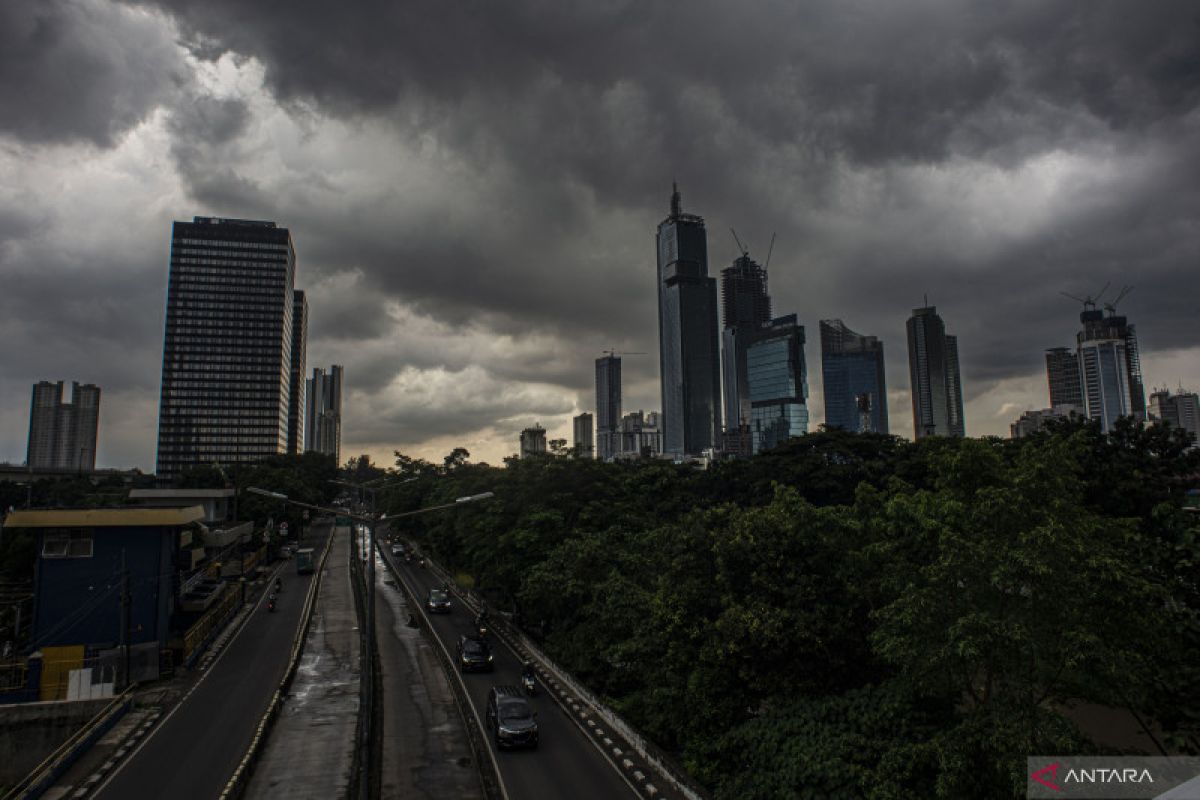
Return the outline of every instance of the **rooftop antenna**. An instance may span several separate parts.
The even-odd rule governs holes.
[[[748,257],[748,250],[746,249],[736,233],[736,231],[731,227],[730,229],[734,239],[740,252],[742,257]]]
[[[929,307],[928,301],[928,297],[927,292],[923,294],[924,309]]]
[[[776,235],[773,231],[768,252],[767,258],[763,268],[766,270],[769,266],[769,265],[773,251],[773,247],[775,242]]]

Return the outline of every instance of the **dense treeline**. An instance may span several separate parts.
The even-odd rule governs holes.
[[[913,444],[891,437],[830,432],[813,434],[750,460],[720,463],[706,472],[659,462],[609,465],[557,455],[508,462],[506,469],[470,464],[461,448],[436,465],[397,454],[398,473],[419,478],[386,491],[386,508],[399,513],[489,489],[497,494],[491,502],[407,519],[408,530],[442,561],[473,578],[497,605],[512,607],[553,656],[666,748],[719,797],[845,796],[902,797],[1022,796],[1026,754],[1102,752],[1063,712],[1066,701],[1097,703],[1153,719],[1164,750],[1195,753],[1200,747],[1200,595],[1197,589],[1200,525],[1179,506],[1200,475],[1200,457],[1180,434],[1128,425],[1108,436],[1077,422],[1025,440],[928,440]]]

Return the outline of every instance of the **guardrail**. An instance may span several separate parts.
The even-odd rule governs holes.
[[[557,665],[518,628],[497,614],[490,619],[492,631],[504,640],[506,645],[524,660],[530,660],[538,665],[544,684],[554,691],[549,694],[580,726],[615,768],[641,792],[650,798],[662,793],[612,739],[610,732],[618,736],[675,791],[689,800],[703,800],[706,796],[704,790],[668,755],[610,708],[580,681]],[[428,568],[448,586],[455,587],[447,572],[426,557]],[[471,592],[454,591],[467,607],[477,612],[482,607]],[[608,728],[609,732],[599,728],[593,716],[600,719]],[[575,702],[562,691],[563,686],[579,699]]]
[[[435,650],[445,672],[465,727],[485,795],[490,800],[508,800],[507,790],[501,778],[495,758],[484,737],[485,726],[476,709],[470,701],[465,683],[449,651],[441,640],[434,632],[423,605],[398,573],[393,563],[384,556],[382,560],[419,620],[421,625],[435,644]]]
[[[283,700],[297,671],[311,622],[312,614],[322,578],[323,567],[333,544],[332,530],[308,590],[301,613],[302,624],[294,640],[287,668],[260,721],[247,751],[219,796],[220,800],[230,800],[241,797],[250,779],[254,765],[261,754],[272,726],[282,706]]]
[[[130,686],[58,748],[5,795],[3,800],[29,800],[40,797],[74,762],[118,721],[131,707],[136,686]]]

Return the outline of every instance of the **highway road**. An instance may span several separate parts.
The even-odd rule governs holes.
[[[496,752],[493,738],[488,731],[485,736],[496,757],[510,800],[565,798],[573,800],[605,800],[634,794],[632,789],[574,723],[543,690],[529,701],[538,715],[540,742],[538,750],[507,750]],[[490,687],[497,684],[520,685],[520,664],[515,655],[494,636],[495,673],[472,673],[463,675],[470,698],[481,719],[485,719],[486,700]],[[472,631],[473,615],[456,600],[452,614],[431,615],[432,629],[454,657],[458,636]],[[440,584],[428,571],[392,558],[385,544],[381,550],[416,596],[423,600],[428,590]]]
[[[268,613],[263,597],[254,608],[244,626],[227,642],[224,649],[180,703],[168,713],[144,743],[93,796],[102,800],[127,800],[131,798],[171,798],[175,800],[211,800],[218,797],[246,751],[267,704],[283,676],[300,620],[301,607],[314,575],[297,576],[290,561],[282,569],[283,587],[276,612]],[[314,525],[305,536],[305,545],[322,552],[330,527]]]

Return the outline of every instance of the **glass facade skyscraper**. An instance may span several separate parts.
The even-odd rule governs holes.
[[[1084,413],[1088,418],[1100,421],[1103,431],[1108,432],[1120,416],[1132,416],[1138,420],[1145,420],[1146,408],[1135,327],[1128,324],[1125,317],[1086,307],[1079,317],[1083,327],[1077,335],[1077,352]]]
[[[252,462],[287,451],[292,378],[295,253],[289,231],[272,222],[197,217],[191,222],[174,222],[167,299],[157,455],[158,480],[169,483],[190,465]]]
[[[915,438],[930,436],[965,436],[965,429],[960,371],[956,336],[946,335],[943,320],[936,314],[936,307],[929,306],[913,310],[913,315],[907,322],[908,345]]]
[[[839,319],[820,320],[823,388],[825,411],[825,423],[828,428],[840,428],[847,431],[889,433],[886,384],[883,345],[877,337],[859,334],[851,330]],[[865,421],[859,407],[860,398],[865,395],[869,406],[869,413]]]
[[[659,306],[660,369],[664,453],[676,455],[698,455],[716,444],[720,421],[720,364],[716,281],[708,275],[706,227],[703,218],[682,212],[680,194],[676,188],[672,193],[670,214],[657,228],[657,286]]]
[[[806,366],[803,350],[805,339],[804,328],[798,324],[795,314],[776,319],[753,334],[746,343],[747,384],[751,410],[749,421],[753,453],[773,448],[787,440],[807,433],[808,421],[807,397],[808,393]]]
[[[748,337],[771,321],[771,300],[767,290],[767,274],[764,268],[744,253],[721,272],[721,282],[723,325],[721,358],[726,430],[735,431],[750,420],[750,405],[746,373],[745,350]]]
[[[597,435],[596,450],[598,459],[608,461],[613,458],[617,450],[616,439],[621,417],[622,405],[622,386],[621,359],[613,354],[595,360],[596,412]]]

